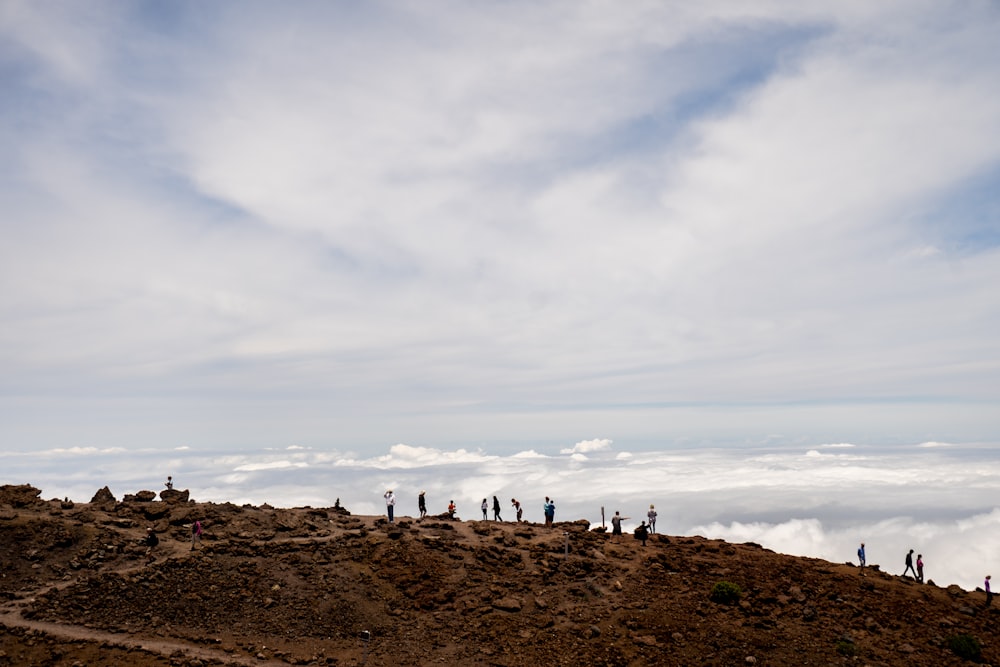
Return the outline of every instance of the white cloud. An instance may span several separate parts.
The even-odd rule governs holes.
[[[590,452],[596,452],[610,450],[613,441],[609,439],[594,439],[577,442],[572,448],[564,448],[559,451],[563,454],[582,454]]]

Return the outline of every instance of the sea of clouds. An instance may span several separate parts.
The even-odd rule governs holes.
[[[658,531],[670,535],[700,535],[736,542],[752,541],[779,552],[843,562],[853,560],[859,542],[866,541],[868,560],[889,572],[902,573],[904,555],[911,547],[924,556],[926,577],[940,585],[956,584],[971,589],[981,584],[1000,554],[1000,479],[993,446],[924,443],[892,448],[842,443],[803,448],[777,447],[695,449],[631,452],[618,450],[610,440],[594,439],[545,453],[532,450],[500,455],[477,449],[445,449],[397,444],[376,455],[300,447],[246,451],[201,451],[187,446],[170,451],[76,448],[27,453],[3,452],[3,483],[30,483],[42,489],[42,496],[87,501],[105,484],[117,497],[143,489],[160,490],[168,474],[197,501],[325,507],[338,501],[356,514],[384,513],[383,492],[391,487],[398,497],[396,515],[415,516],[419,491],[425,490],[431,514],[442,512],[453,499],[462,519],[481,519],[480,500],[498,495],[507,521],[514,517],[509,501],[516,497],[523,503],[525,521],[541,521],[544,496],[556,500],[558,520],[588,519],[594,526],[620,510],[629,530],[643,520],[651,503],[658,512]]]

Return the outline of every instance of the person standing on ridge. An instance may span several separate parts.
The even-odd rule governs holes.
[[[517,499],[513,498],[511,500],[512,505],[516,512],[516,520],[519,524],[522,519],[523,512],[521,504]]]
[[[612,535],[617,536],[622,535],[622,531],[621,526],[622,518],[619,511],[616,511],[614,516],[612,517],[611,521],[613,529],[612,530]]]
[[[545,519],[545,525],[551,527],[554,521],[554,515],[555,507],[554,500],[550,499],[550,497],[546,496],[543,508]]]
[[[447,510],[450,518],[455,519],[456,506],[454,500],[450,500]]]
[[[918,554],[916,563],[917,579],[918,582],[923,583],[924,579],[923,572],[923,567],[922,554]]]
[[[985,603],[987,607],[991,605],[992,597],[990,586],[991,575],[986,575],[984,583],[984,587],[986,595],[986,601]]]
[[[418,496],[418,502],[419,518],[422,519],[426,516],[427,511],[426,506],[425,495],[425,491],[421,490]]]
[[[865,543],[861,542],[860,546],[857,552],[858,558],[860,563],[861,575],[864,576],[864,570],[866,563],[865,547]]]
[[[913,556],[914,550],[911,548],[905,557],[905,567],[904,572],[902,576],[906,576],[907,571],[912,572],[913,576],[916,581],[917,575],[916,571],[913,566]]]
[[[501,506],[499,500],[495,494],[493,497],[493,508],[494,520],[502,522],[501,511]]]
[[[483,521],[488,519],[488,512],[489,506],[487,498],[483,498],[481,504],[481,508]]]
[[[168,475],[167,480],[165,483],[165,488],[172,491],[173,487],[172,476]]]
[[[646,541],[648,536],[648,531],[647,526],[644,520],[635,530],[635,534],[636,538],[640,540],[643,547],[647,546],[646,545]]]
[[[394,506],[396,501],[394,493],[392,489],[388,489],[384,495],[385,500],[387,509],[388,521],[393,524],[394,521]]]
[[[650,533],[654,533],[656,532],[655,528],[656,524],[657,512],[656,512],[653,504],[650,504],[649,509],[647,513],[648,524]]]

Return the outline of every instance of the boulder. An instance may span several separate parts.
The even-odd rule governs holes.
[[[172,504],[185,503],[189,501],[189,490],[186,489],[182,491],[171,489],[163,489],[159,495],[161,500]]]
[[[26,507],[41,502],[38,497],[42,490],[26,484],[22,485],[5,485],[0,488],[0,504],[4,505],[8,505],[15,508]]]
[[[107,485],[96,492],[90,502],[93,504],[113,504],[117,502]]]

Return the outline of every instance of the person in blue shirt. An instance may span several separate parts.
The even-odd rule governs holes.
[[[866,563],[865,548],[865,544],[866,543],[862,542],[857,552],[858,558],[860,563],[861,573],[864,577],[864,570]]]

